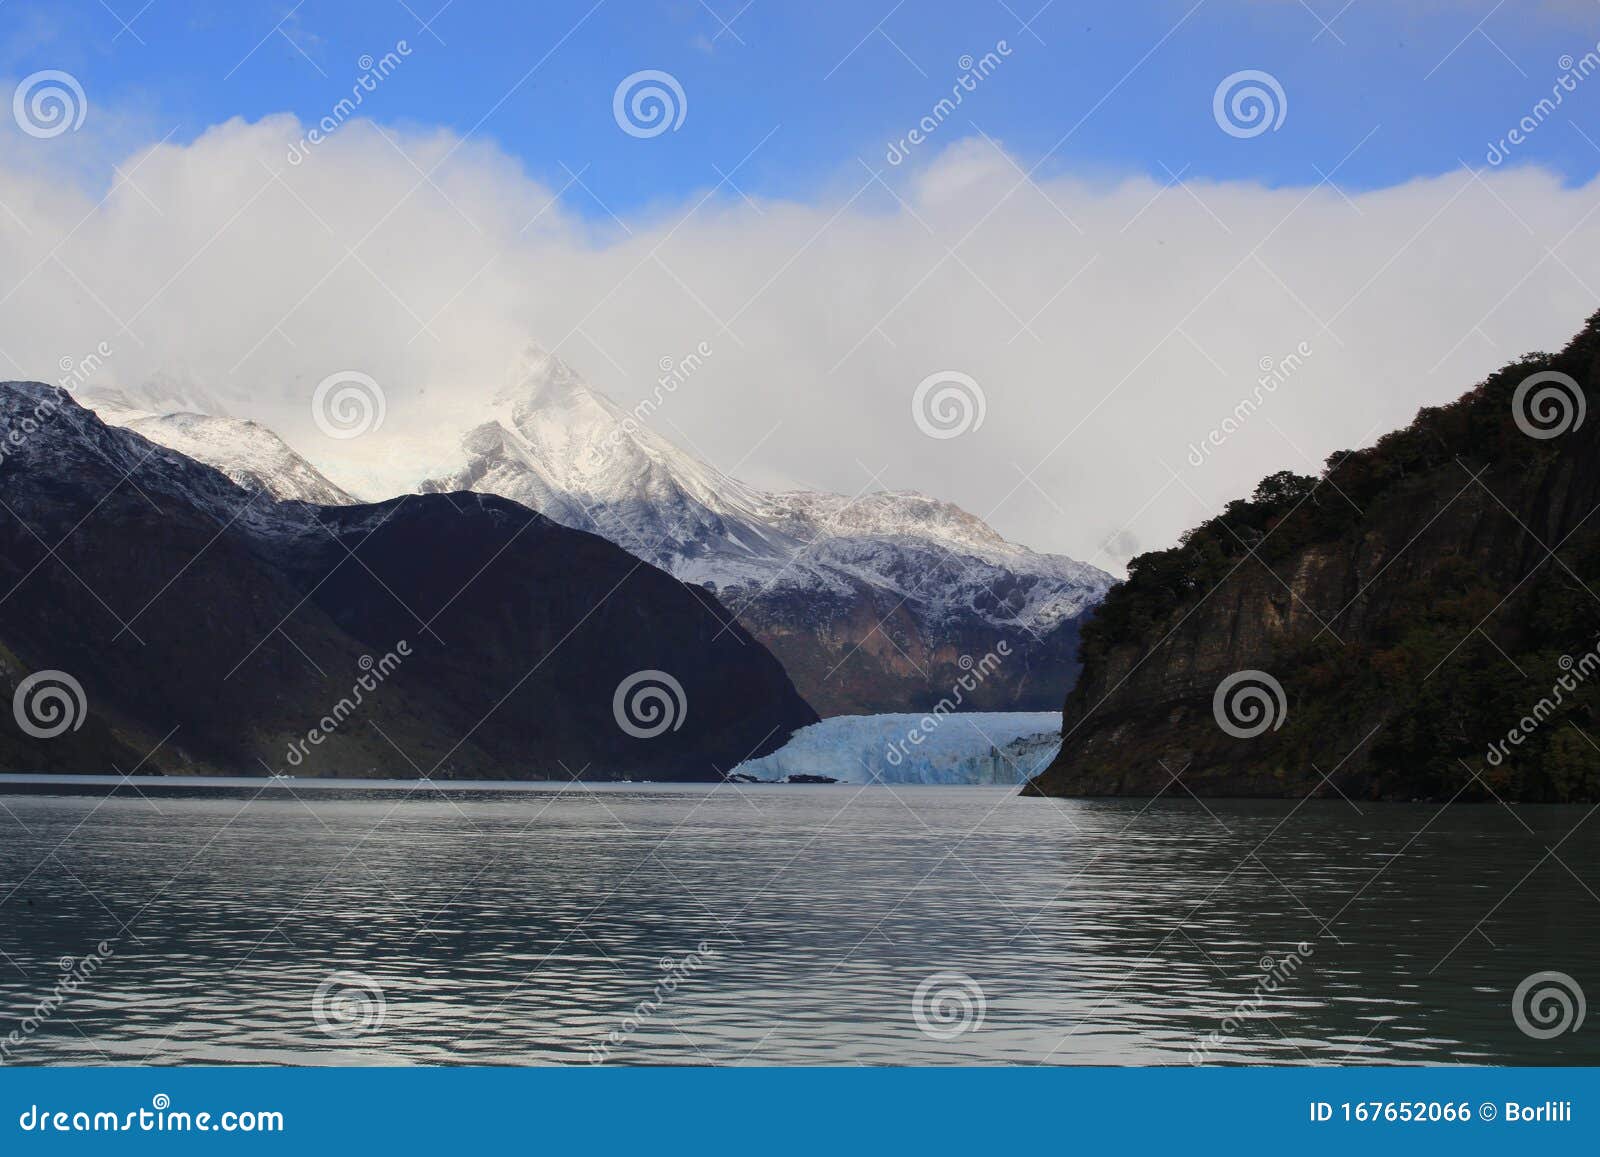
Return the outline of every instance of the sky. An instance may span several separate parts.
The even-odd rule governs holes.
[[[1600,78],[1600,4],[1584,0],[1152,0],[1140,4],[1015,0],[781,4],[768,0],[507,5],[443,0],[206,5],[140,0],[46,3],[0,3],[0,92],[17,98],[0,124],[0,375],[51,380],[105,343],[95,385],[134,388],[156,381],[271,425],[332,476],[377,498],[438,470],[529,341],[548,347],[625,405],[650,396],[661,370],[703,346],[712,351],[648,422],[664,435],[753,484],[839,490],[918,489],[961,504],[1013,539],[1119,571],[1132,553],[1160,548],[1276,468],[1315,472],[1328,453],[1368,443],[1528,350],[1557,346],[1598,309]],[[310,408],[318,383],[344,372],[365,374],[385,392],[385,424],[358,439],[330,439]],[[667,96],[665,120],[626,99],[643,84]],[[66,123],[27,97],[53,86],[67,98]]]

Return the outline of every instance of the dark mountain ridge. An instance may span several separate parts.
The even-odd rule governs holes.
[[[765,754],[816,718],[777,663],[707,592],[687,586],[596,536],[560,526],[509,500],[474,493],[410,496],[375,505],[328,506],[276,501],[130,431],[108,427],[59,389],[34,383],[3,383],[0,394],[0,690],[11,709],[0,713],[0,770],[24,771],[367,775],[449,778],[714,779],[751,754]],[[64,671],[82,687],[84,709],[61,734],[43,739],[25,730],[18,688],[31,674]],[[652,703],[647,694],[662,673],[677,685]],[[619,686],[641,674],[630,693],[614,704]],[[652,708],[666,709],[670,723],[657,729]]]
[[[1357,799],[1600,800],[1600,517],[1600,501],[1600,318],[1598,314],[1561,354],[1531,354],[1501,370],[1453,404],[1422,410],[1413,423],[1366,450],[1333,454],[1320,479],[1280,472],[1167,550],[1138,556],[1082,632],[1082,677],[1065,702],[1062,753],[1024,791],[1045,795],[1179,794],[1297,797],[1338,792]]]

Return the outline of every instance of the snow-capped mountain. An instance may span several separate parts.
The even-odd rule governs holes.
[[[422,484],[423,492],[480,491],[510,497],[566,525],[598,533],[683,580],[708,587],[784,662],[802,693],[823,714],[925,709],[946,695],[977,658],[1006,640],[1012,653],[971,693],[971,706],[1055,709],[1075,673],[1076,621],[1101,599],[1114,580],[1092,566],[1014,545],[962,509],[919,493],[891,491],[852,496],[803,491],[771,493],[743,484],[675,446],[545,351],[533,349],[510,384],[496,396],[487,419],[462,438],[463,466]]]
[[[949,503],[915,492],[889,491],[848,496],[810,491],[769,492],[741,483],[650,430],[647,412],[625,410],[549,353],[532,348],[474,426],[443,431],[434,461],[458,464],[418,486],[423,493],[471,491],[511,498],[565,526],[596,533],[688,583],[709,588],[784,665],[802,694],[824,715],[926,710],[969,681],[972,667],[1004,642],[1007,652],[962,694],[964,710],[1056,710],[1075,677],[1077,624],[1113,584],[1110,576],[1092,566],[1009,543],[981,520]],[[284,499],[339,506],[357,501],[262,424],[186,410],[197,390],[159,381],[135,394],[96,391],[81,398],[104,420],[217,469],[244,488]]]
[[[398,764],[442,778],[653,778],[715,782],[738,761],[759,756],[816,719],[776,660],[710,599],[602,539],[557,525],[514,502],[493,495],[408,496],[366,506],[281,502],[125,428],[109,426],[58,387],[20,381],[0,384],[0,698],[19,705],[0,724],[0,770],[194,772],[237,775],[284,771],[341,776],[395,774]],[[668,725],[649,732],[651,695],[665,684],[675,697]],[[604,614],[592,613],[596,591],[610,592]],[[640,682],[641,672],[671,672],[670,680]],[[616,691],[626,680],[636,689],[624,703]],[[44,689],[22,706],[25,686]],[[569,660],[546,662],[562,646]]]
[[[136,404],[123,392],[103,391],[83,394],[79,400],[107,424],[129,429],[158,444],[220,470],[234,482],[249,491],[265,490],[270,497],[327,505],[350,505],[357,500],[329,480],[269,429],[253,421],[168,408],[166,400]]]

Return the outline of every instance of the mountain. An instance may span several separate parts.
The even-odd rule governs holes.
[[[723,770],[778,747],[791,731],[816,720],[776,661],[706,591],[685,585],[596,536],[565,528],[508,500],[477,494],[409,496],[374,505],[329,506],[276,500],[130,430],[108,426],[62,391],[34,383],[3,383],[0,400],[0,689],[14,709],[0,717],[0,766],[8,770],[265,773],[506,778],[720,778]]]
[[[1025,791],[1044,795],[1173,794],[1401,799],[1600,800],[1600,497],[1600,321],[1598,314],[1562,353],[1527,355],[1450,405],[1422,410],[1413,423],[1366,450],[1334,454],[1320,478],[1278,473],[1168,550],[1140,556],[1083,633],[1083,676],[1065,703],[1062,750]]]
[[[806,699],[824,715],[924,710],[947,695],[975,659],[1008,640],[1012,656],[968,695],[968,709],[1053,709],[1074,679],[1078,624],[1111,585],[1111,577],[1094,567],[1008,543],[980,520],[950,504],[912,492],[879,492],[852,497],[807,491],[773,493],[746,486],[671,444],[549,354],[535,348],[482,423],[464,435],[461,468],[422,484],[424,493],[468,490],[510,497],[567,526],[599,533],[681,579],[715,592],[749,631],[777,655]]]
[[[148,409],[131,401],[124,392],[101,391],[78,398],[106,423],[133,430],[149,440],[219,470],[248,491],[265,490],[272,498],[328,505],[351,505],[357,500],[326,478],[273,432],[253,421],[182,410],[168,410],[159,402],[156,409]]]

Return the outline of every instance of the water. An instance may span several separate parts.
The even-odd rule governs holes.
[[[1237,1063],[1600,1063],[1600,1023],[1543,1041],[1524,1034],[1513,1020],[1513,989],[1532,972],[1560,970],[1600,994],[1600,820],[1579,808],[1308,803],[1027,800],[1002,787],[537,787],[507,791],[359,791],[304,783],[226,788],[140,780],[138,792],[9,785],[0,797],[0,1031],[10,1063],[524,1064],[566,1062],[734,1064],[1186,1063],[1205,1039],[1208,1060]],[[52,1015],[21,1025],[42,997],[103,940],[111,951]],[[923,1001],[924,1032],[913,1011],[919,984],[941,973],[933,988],[964,999]],[[1270,974],[1277,987],[1224,1025]]]

